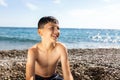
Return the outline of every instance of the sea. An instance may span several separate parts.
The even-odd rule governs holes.
[[[58,41],[63,43],[68,49],[74,49],[72,48],[76,49],[81,48],[85,49],[87,48],[91,49],[96,48],[120,48],[120,30],[114,29],[91,29],[75,28],[61,28],[60,31],[60,35],[58,39]],[[35,44],[41,41],[41,39],[37,32],[37,28],[15,27],[0,27],[0,50],[6,50],[19,49],[19,50],[23,49],[27,49],[34,45]]]

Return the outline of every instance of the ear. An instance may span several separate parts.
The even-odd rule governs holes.
[[[41,37],[42,35],[42,30],[40,29],[38,29],[38,33]]]

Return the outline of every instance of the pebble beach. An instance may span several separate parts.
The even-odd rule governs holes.
[[[120,80],[120,49],[112,48],[100,48],[96,49],[68,49],[68,56],[69,58],[71,71],[74,78],[74,80]],[[25,80],[25,67],[27,55],[27,50],[1,50],[0,53],[0,80]],[[59,73],[62,77],[62,73],[61,66],[62,65],[58,64],[57,69],[57,73]]]

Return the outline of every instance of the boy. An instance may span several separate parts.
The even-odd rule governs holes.
[[[64,45],[58,42],[57,43],[57,38],[58,38],[60,33],[58,24],[58,20],[55,18],[51,16],[45,16],[47,17],[43,17],[39,20],[38,25],[38,33],[41,37],[41,42],[38,43],[32,47],[28,50],[27,60],[26,67],[26,80],[63,80],[59,75],[55,73],[55,71],[57,64],[60,61],[61,62],[63,74],[64,80],[73,80],[72,74],[71,74],[70,70],[69,63],[67,55],[67,50],[64,46]]]

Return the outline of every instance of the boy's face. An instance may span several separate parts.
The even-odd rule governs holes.
[[[60,33],[59,29],[59,25],[51,22],[50,22],[46,24],[45,24],[43,29],[40,29],[39,35],[40,33],[42,40],[44,39],[52,42],[57,41],[57,37],[58,38]],[[39,30],[39,29],[38,28],[38,30]]]

